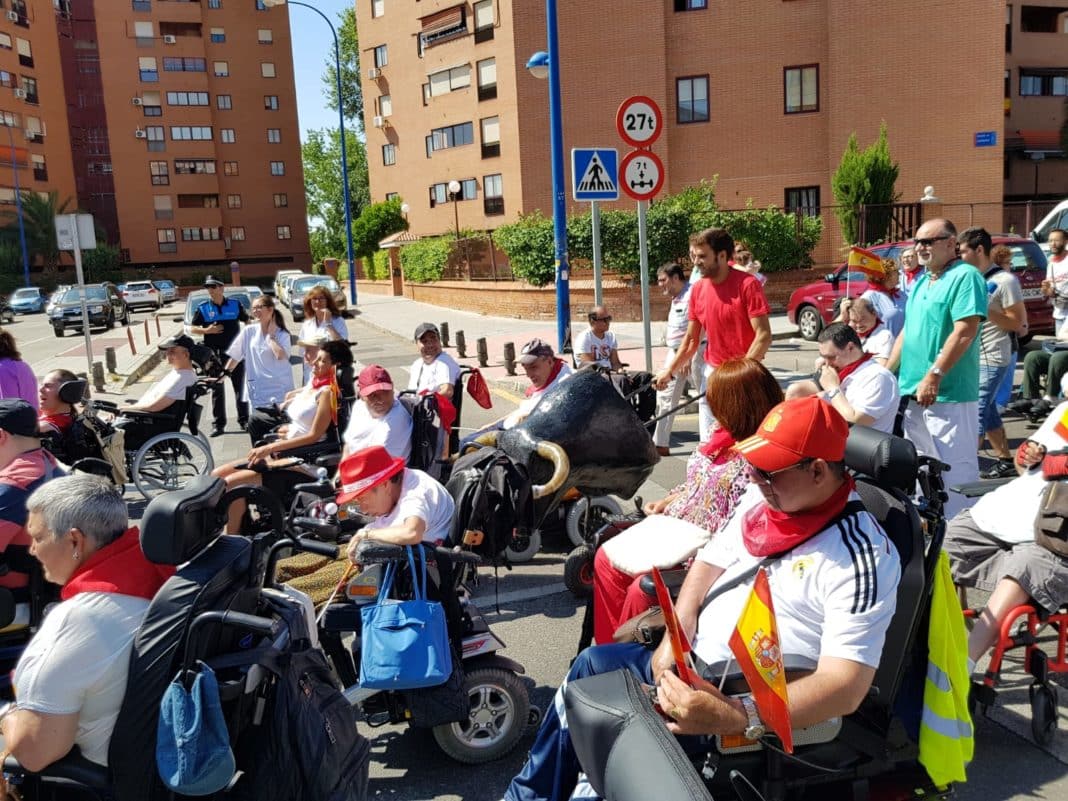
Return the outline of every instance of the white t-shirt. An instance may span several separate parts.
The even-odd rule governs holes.
[[[545,393],[573,374],[571,368],[565,363],[561,363],[561,367],[554,379],[541,389],[536,389],[522,400],[514,411],[507,416],[501,426],[506,430],[512,428],[520,423],[531,413]]]
[[[139,405],[150,406],[165,396],[173,401],[184,401],[186,397],[186,390],[196,383],[196,374],[192,369],[186,368],[184,369],[173,369],[164,376],[160,381],[149,388],[139,401]]]
[[[1055,261],[1051,256],[1048,261],[1046,278],[1052,282],[1055,293],[1053,300],[1053,317],[1057,320],[1068,319],[1068,254]],[[1064,301],[1057,302],[1063,297]]]
[[[327,329],[333,328],[343,341],[348,341],[348,331],[346,322],[341,316],[334,316],[328,323],[318,323],[315,318],[308,318],[302,323],[298,338],[303,341],[311,342],[321,335],[324,339],[330,339]]]
[[[18,662],[14,675],[18,707],[53,716],[79,713],[75,742],[88,760],[106,766],[108,746],[126,689],[132,640],[150,603],[147,599],[110,593],[81,593],[54,607],[46,616],[38,632],[30,641]]]
[[[665,336],[665,344],[670,347],[678,347],[684,338],[689,322],[688,318],[689,298],[691,284],[687,283],[679,294],[670,300]]]
[[[579,335],[573,348],[577,358],[583,355],[592,354],[594,361],[605,368],[612,368],[610,355],[613,350],[618,350],[618,343],[614,333],[607,330],[603,338],[596,337],[592,329],[588,328]]]
[[[1033,522],[1037,514],[1046,483],[1039,464],[1013,480],[980,497],[971,508],[972,517],[978,528],[1007,543],[1020,543],[1030,541],[1034,538]],[[1047,418],[1041,427],[1029,437],[1053,452],[1068,447],[1068,442],[1055,432],[1056,425],[1068,410],[1068,401],[1058,405]]]
[[[868,353],[872,353],[875,358],[884,359],[889,359],[892,351],[895,340],[894,334],[883,324],[880,323],[870,331],[868,335],[863,338],[863,350]]]
[[[399,524],[410,517],[418,517],[426,522],[426,530],[422,541],[433,544],[439,544],[448,538],[455,506],[452,498],[442,485],[421,470],[405,468],[400,498],[390,513],[374,520],[364,528],[368,530],[383,528]]]
[[[285,395],[293,389],[293,378],[289,358],[291,347],[291,337],[287,331],[279,330],[273,336],[285,354],[280,358],[276,357],[269,344],[269,337],[262,334],[260,325],[249,325],[242,329],[227,351],[227,355],[235,361],[245,361],[245,385],[243,398],[254,407],[263,407],[282,402]]]
[[[427,365],[422,358],[416,359],[411,366],[408,388],[421,394],[428,392],[437,391],[439,387],[445,384],[454,385],[460,376],[460,367],[451,356],[443,352],[431,363]]]
[[[846,377],[841,383],[841,390],[846,399],[857,412],[871,416],[874,420],[868,425],[880,431],[892,433],[900,398],[898,383],[896,377],[888,370],[873,359],[869,359]]]
[[[321,394],[325,391],[330,391],[330,386],[324,386],[314,390],[309,383],[297,393],[287,406],[285,410],[289,420],[286,436],[287,440],[305,435],[311,432],[314,421],[318,408],[318,401]]]
[[[900,576],[900,560],[895,547],[873,517],[865,511],[848,517],[809,539],[766,567],[779,631],[782,654],[803,656],[816,662],[822,655],[846,659],[872,667],[878,666],[887,629],[896,607],[896,591]],[[750,579],[714,599],[700,616],[693,650],[709,665],[733,657],[728,644],[752,587]],[[756,565],[761,560],[746,551],[742,538],[743,515],[734,515],[722,530],[697,553],[697,559],[726,569],[716,582],[725,582]],[[849,500],[860,500],[854,492]]]
[[[410,415],[401,403],[395,399],[393,405],[383,417],[379,418],[372,416],[365,402],[361,399],[354,404],[344,435],[344,444],[351,453],[376,445],[384,446],[391,456],[407,460],[410,455],[413,423]]]

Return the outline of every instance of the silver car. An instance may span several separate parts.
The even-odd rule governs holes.
[[[192,321],[197,307],[210,297],[206,289],[197,289],[188,294],[183,317],[175,317],[174,322],[183,322],[183,333],[189,336],[194,336],[191,331]],[[235,297],[247,313],[250,311],[252,301],[248,287],[240,286],[226,286],[223,294],[227,298]]]
[[[304,319],[304,312],[303,303],[305,294],[317,286],[322,286],[331,293],[340,312],[344,315],[347,309],[347,300],[344,292],[339,286],[336,280],[329,276],[307,276],[298,278],[289,285],[290,308],[294,321],[299,322]]]

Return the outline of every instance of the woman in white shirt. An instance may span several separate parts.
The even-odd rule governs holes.
[[[304,382],[308,381],[311,374],[311,365],[316,355],[320,343],[331,341],[348,341],[347,325],[332,295],[325,286],[319,285],[312,288],[303,298],[304,321],[301,326],[298,343],[303,348]]]
[[[242,329],[226,351],[229,358],[226,368],[227,373],[243,361],[245,366],[245,383],[242,395],[252,408],[247,428],[253,445],[280,422],[273,407],[281,402],[293,388],[292,369],[290,365],[291,338],[281,314],[275,307],[275,300],[267,294],[254,299],[251,308],[253,322]]]

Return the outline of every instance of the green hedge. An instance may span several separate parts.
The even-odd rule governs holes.
[[[453,245],[453,237],[431,237],[420,239],[404,246],[400,252],[400,260],[404,279],[409,282],[418,283],[427,283],[441,279]]]

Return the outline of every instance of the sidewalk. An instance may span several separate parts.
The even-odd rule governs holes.
[[[364,294],[360,297],[355,319],[372,327],[411,340],[418,325],[423,322],[448,323],[449,335],[446,350],[455,357],[473,365],[477,364],[477,339],[486,338],[489,366],[480,369],[485,378],[504,389],[521,393],[529,384],[517,365],[517,376],[508,376],[503,361],[504,343],[513,342],[517,358],[524,344],[534,338],[541,338],[556,348],[556,325],[554,321],[521,319],[491,316],[436,306],[399,297]],[[645,370],[643,327],[642,322],[612,322],[610,330],[615,333],[620,345],[620,359],[634,370]],[[652,372],[659,370],[665,362],[664,321],[654,321],[651,326],[652,356]],[[785,313],[770,317],[773,340],[788,339],[797,336],[796,327],[789,324]],[[466,357],[460,356],[456,348],[456,334],[462,330],[466,339]],[[573,319],[573,336],[581,330],[582,320]],[[359,346],[355,352],[359,359]]]

